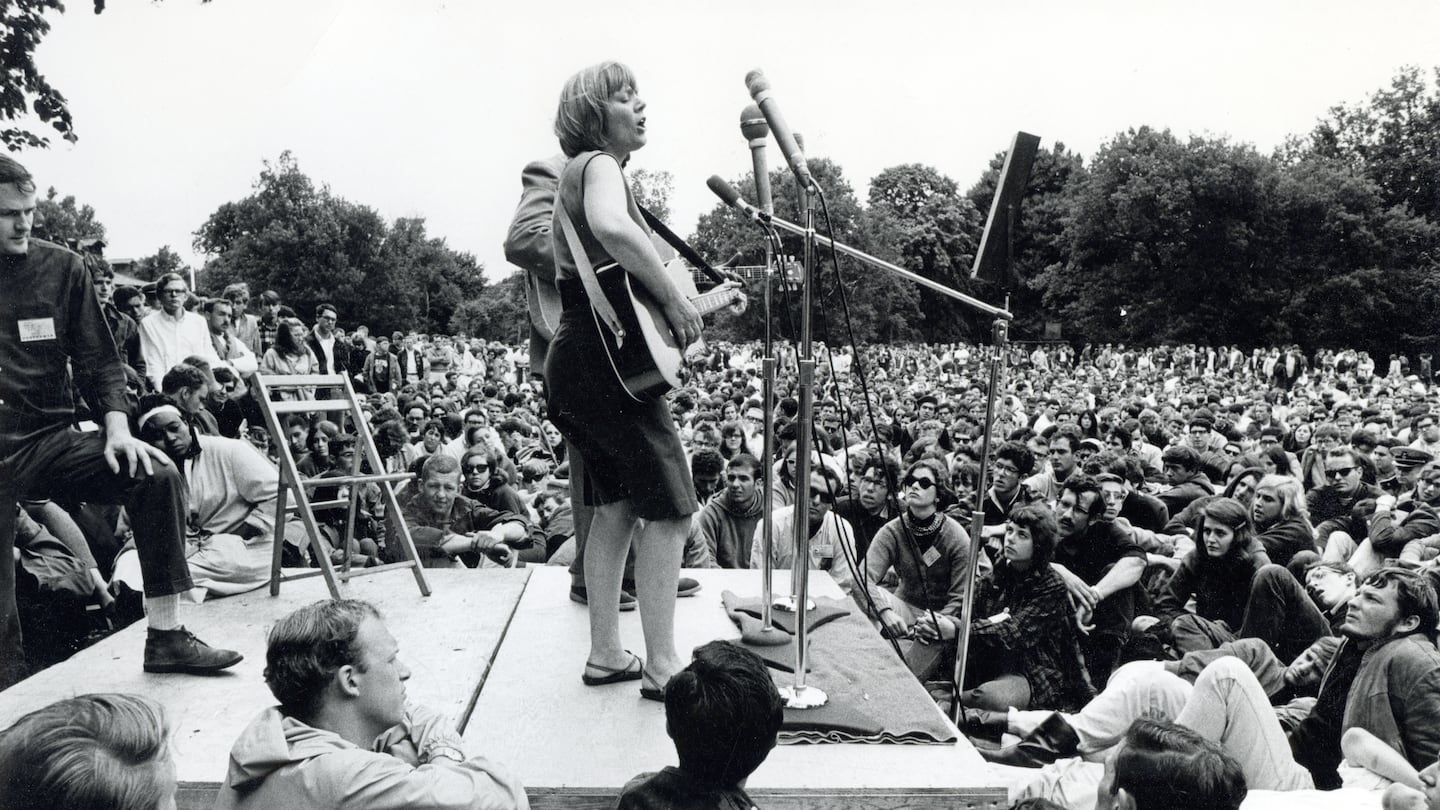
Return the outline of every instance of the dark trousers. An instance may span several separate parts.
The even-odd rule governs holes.
[[[1331,629],[1328,621],[1304,588],[1291,572],[1282,566],[1271,564],[1261,568],[1252,580],[1250,596],[1239,637],[1259,638],[1267,642],[1283,662],[1290,662],[1318,639],[1331,634]]]
[[[133,478],[112,472],[103,457],[104,437],[98,432],[85,433],[67,429],[54,432],[30,442],[0,460],[0,561],[0,647],[0,689],[17,682],[25,673],[21,632],[15,600],[15,569],[12,561],[15,532],[15,505],[22,499],[43,499],[60,496],[79,501],[125,505],[134,534],[147,597],[174,595],[193,587],[185,556],[186,485],[175,467],[154,463],[154,473]]]

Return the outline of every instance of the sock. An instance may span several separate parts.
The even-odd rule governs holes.
[[[156,597],[146,597],[144,602],[149,628],[157,630],[175,630],[180,626],[177,616],[179,600],[179,595],[168,595]]]

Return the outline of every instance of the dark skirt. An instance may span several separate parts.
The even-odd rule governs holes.
[[[584,503],[597,506],[629,499],[637,516],[651,520],[685,517],[699,509],[681,440],[665,400],[637,401],[628,394],[613,371],[580,281],[572,280],[559,283],[564,310],[546,359],[547,407],[551,420],[579,452],[585,465]]]

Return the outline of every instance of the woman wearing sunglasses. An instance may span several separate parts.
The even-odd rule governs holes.
[[[880,529],[868,549],[865,560],[868,587],[883,631],[889,637],[910,640],[903,650],[911,670],[922,680],[928,679],[952,650],[943,649],[941,627],[951,627],[950,640],[954,638],[953,628],[960,617],[967,587],[966,576],[969,558],[974,546],[962,526],[943,512],[955,499],[942,461],[924,457],[908,466],[901,482],[899,497],[904,511]],[[876,584],[893,566],[900,584],[893,594]],[[986,554],[979,555],[980,572],[989,573],[991,565]]]

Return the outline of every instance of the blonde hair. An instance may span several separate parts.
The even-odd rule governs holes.
[[[562,150],[567,157],[574,157],[582,152],[603,149],[607,146],[606,131],[608,123],[606,105],[613,94],[628,88],[636,91],[637,85],[633,72],[625,64],[615,61],[606,61],[579,71],[566,81],[559,101],[554,128]]]

